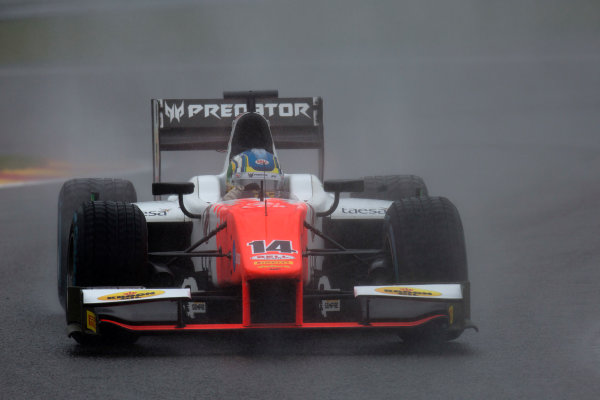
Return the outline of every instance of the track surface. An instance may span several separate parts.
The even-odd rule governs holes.
[[[336,40],[352,39],[343,46],[328,48],[328,24],[338,8],[325,7],[330,14],[316,18],[316,35],[325,37],[322,46],[295,42],[302,52],[292,52],[265,33],[249,52],[210,53],[211,63],[198,60],[177,65],[65,66],[0,69],[3,148],[17,151],[46,149],[53,158],[100,158],[108,163],[132,156],[150,166],[149,98],[218,96],[222,90],[279,88],[282,96],[321,95],[325,98],[326,178],[345,178],[386,173],[414,173],[424,177],[431,194],[448,196],[461,212],[466,233],[472,288],[472,315],[481,332],[468,331],[457,340],[437,349],[410,348],[392,334],[305,332],[147,337],[131,348],[81,348],[65,336],[64,317],[56,296],[56,203],[60,184],[0,189],[0,321],[0,399],[75,398],[102,399],[226,398],[429,399],[597,399],[600,392],[600,142],[598,135],[600,105],[598,40],[584,35],[547,39],[547,32],[534,32],[524,45],[519,36],[533,20],[508,18],[486,29],[478,49],[450,45],[430,46],[425,57],[399,47],[376,48],[378,24],[364,19],[370,9],[360,9],[350,22],[370,22],[365,38],[339,25]],[[166,160],[168,178],[183,179],[192,174],[220,171],[222,153],[195,158],[182,154]],[[239,12],[232,28],[245,45],[246,8],[241,1],[222,13],[219,7],[215,22],[229,22],[230,12]],[[141,199],[149,199],[151,173],[131,175]],[[295,171],[306,164],[294,153],[280,154],[284,168]],[[393,30],[427,42],[411,24]],[[428,14],[418,14],[415,25],[429,21]],[[458,29],[457,39],[471,38],[470,32]],[[288,28],[300,37],[304,30],[293,24]]]

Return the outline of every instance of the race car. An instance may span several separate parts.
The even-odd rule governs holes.
[[[422,178],[412,175],[371,176],[358,179],[324,181],[323,101],[320,97],[280,98],[277,91],[254,91],[246,92],[224,92],[222,99],[152,99],[153,175],[153,201],[138,202],[134,185],[123,179],[73,179],[64,183],[58,198],[58,295],[66,313],[68,335],[82,344],[99,341],[133,342],[142,334],[173,332],[278,329],[386,329],[396,331],[404,341],[445,341],[457,338],[464,330],[471,327],[469,285],[463,228],[457,208],[446,198],[430,196]],[[182,150],[219,150],[225,152],[223,171],[216,175],[195,175],[187,182],[161,182],[161,152]],[[277,149],[312,149],[318,152],[318,173],[289,173],[279,159]]]

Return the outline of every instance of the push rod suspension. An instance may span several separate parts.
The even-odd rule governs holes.
[[[302,256],[317,256],[340,255],[351,255],[360,262],[367,265],[367,262],[359,257],[358,254],[375,255],[381,253],[381,250],[372,250],[366,249],[354,250],[345,248],[344,246],[316,228],[309,224],[305,220],[304,225],[305,227],[318,236],[326,240],[332,244],[341,251],[337,251],[328,249],[320,250],[309,250]]]
[[[227,224],[228,223],[224,222],[213,230],[209,232],[205,237],[199,240],[195,243],[183,251],[181,255],[178,255],[169,260],[166,264],[167,266],[173,263],[178,257],[183,256],[187,253],[191,253],[195,249],[201,245],[207,242],[219,232],[226,228]]]

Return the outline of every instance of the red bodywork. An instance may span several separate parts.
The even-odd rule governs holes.
[[[217,246],[224,254],[231,254],[231,257],[222,257],[217,260],[217,281],[219,286],[241,285],[243,306],[242,315],[242,324],[246,326],[251,325],[250,312],[250,290],[249,281],[255,280],[284,279],[294,281],[296,288],[296,311],[295,316],[296,324],[301,325],[303,317],[303,285],[309,281],[308,260],[302,254],[307,245],[307,236],[304,224],[309,208],[305,203],[276,199],[267,199],[263,201],[251,198],[237,200],[231,203],[226,203],[215,206],[213,210],[221,223],[226,222],[228,227],[217,234]]]
[[[217,234],[217,247],[224,253],[231,253],[231,258],[224,257],[217,260],[217,276],[218,286],[240,285],[245,281],[257,279],[290,279],[308,282],[308,260],[302,257],[302,252],[306,247],[306,232],[303,225],[309,208],[306,204],[279,199],[267,199],[266,203],[255,199],[241,199],[231,203],[224,203],[212,208],[221,222],[227,222],[227,228]]]

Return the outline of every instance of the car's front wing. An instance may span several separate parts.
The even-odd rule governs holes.
[[[380,286],[356,286],[352,292],[330,290],[314,291],[303,290],[299,282],[296,292],[286,296],[263,287],[254,289],[250,286],[245,290],[222,292],[192,292],[186,288],[90,288],[70,287],[68,291],[68,304],[67,321],[70,334],[77,332],[91,335],[102,334],[103,326],[117,327],[141,334],[159,333],[167,331],[176,332],[218,330],[275,329],[368,328],[413,328],[435,321],[443,322],[449,331],[459,332],[470,326],[469,293],[469,282],[445,284],[399,284]]]

